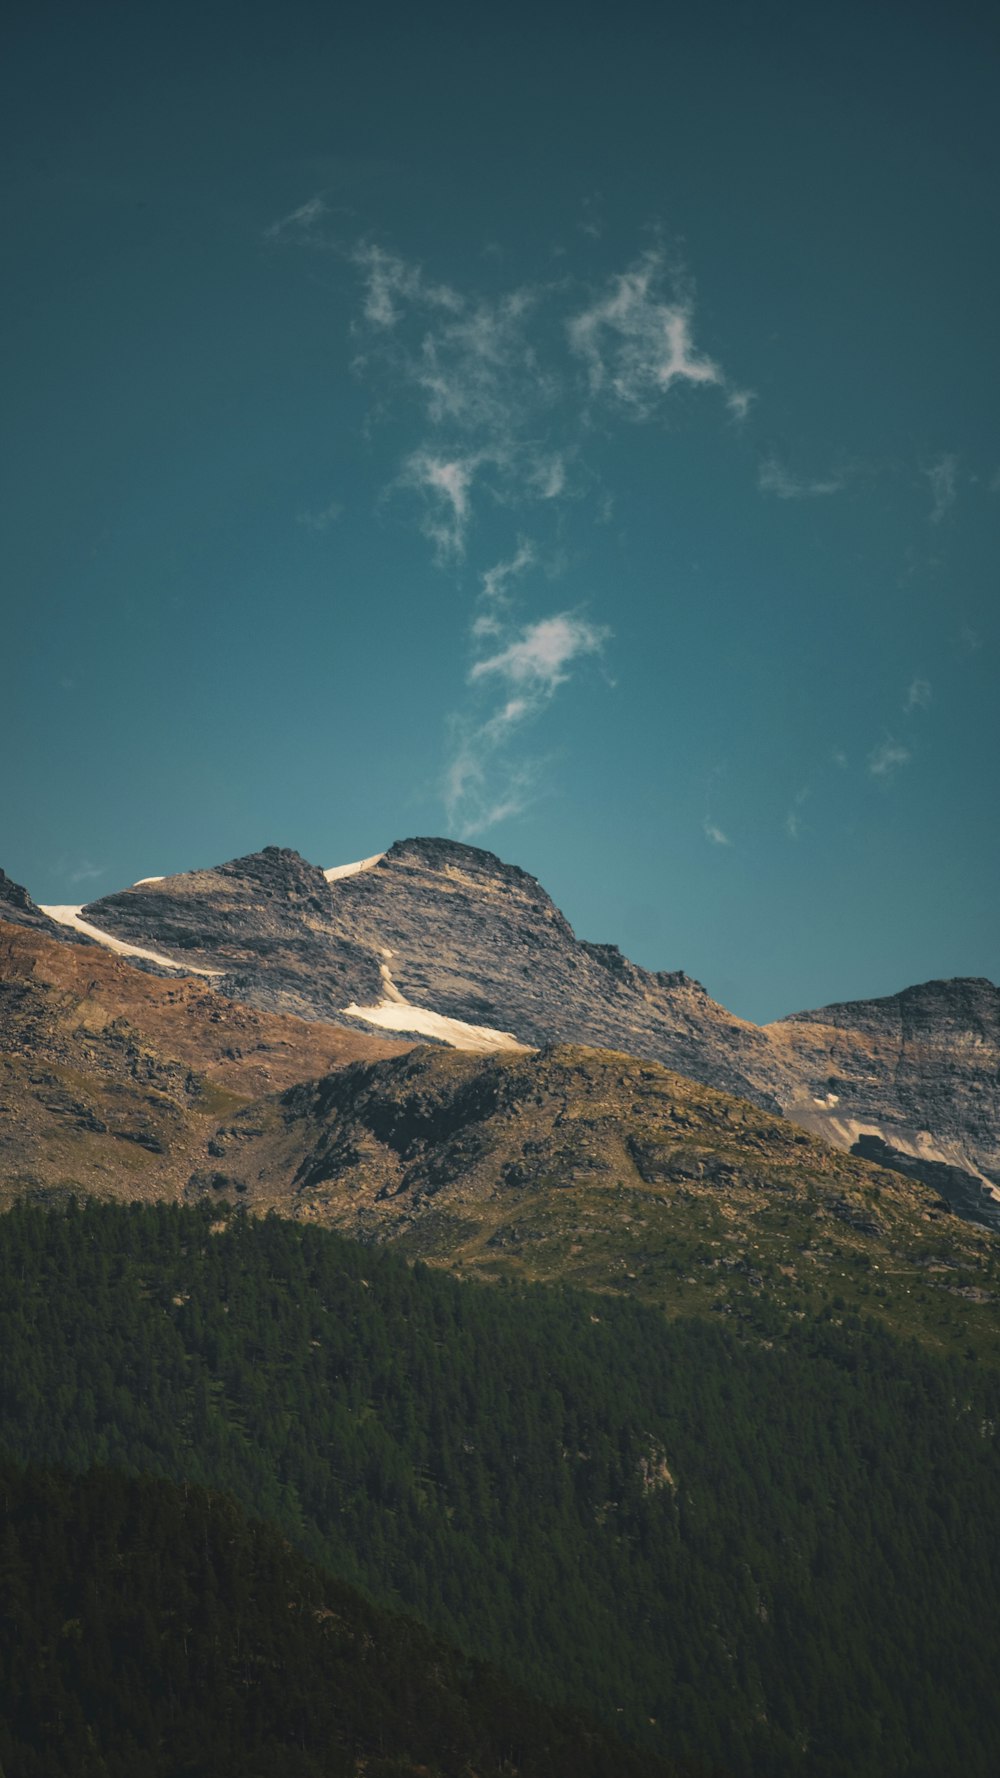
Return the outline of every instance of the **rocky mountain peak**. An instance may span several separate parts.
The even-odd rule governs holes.
[[[506,862],[490,851],[449,839],[421,836],[394,842],[375,868],[382,871],[397,868],[415,868],[456,881],[464,881],[482,889],[509,890],[562,918],[555,904],[536,878],[520,867]]]
[[[860,1001],[838,1003],[797,1013],[777,1023],[803,1022],[852,1029],[862,1025],[869,1027],[896,1025],[911,1026],[958,1022],[972,1030],[979,1028],[993,1032],[1000,1030],[1000,989],[986,977],[964,978],[958,977],[912,985],[892,995]]]
[[[311,864],[293,849],[269,845],[257,852],[237,858],[217,867],[216,874],[222,877],[237,878],[253,885],[259,894],[265,897],[318,899],[321,905],[326,906],[330,889],[321,868]]]
[[[27,911],[40,912],[25,888],[8,877],[7,873],[0,868],[0,905]]]
[[[25,926],[47,933],[65,943],[88,945],[94,941],[68,927],[60,926],[35,903],[26,888],[10,878],[4,870],[0,869],[0,920],[14,925]]]

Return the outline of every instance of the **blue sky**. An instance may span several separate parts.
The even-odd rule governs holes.
[[[35,8],[21,16],[5,67],[4,557],[0,862],[42,901],[84,901],[143,875],[182,870],[279,842],[325,866],[378,851],[399,836],[445,832],[487,846],[539,876],[584,937],[614,940],[647,967],[684,968],[752,1019],[958,973],[999,976],[997,810],[1000,491],[997,44],[981,8],[741,6],[507,9],[387,8],[363,20],[327,6]]]

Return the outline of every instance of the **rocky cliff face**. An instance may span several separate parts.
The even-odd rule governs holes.
[[[215,985],[230,997],[261,1008],[316,1019],[337,1018],[348,1003],[377,999],[381,988],[378,961],[370,946],[360,945],[342,933],[336,920],[332,891],[321,870],[286,848],[268,847],[262,851],[213,868],[145,882],[92,903],[82,911],[87,921],[127,942],[147,946],[185,963],[224,972]]]
[[[90,945],[95,942],[85,936],[57,923],[35,903],[26,889],[8,876],[4,870],[0,869],[0,920],[13,925],[25,926],[44,933],[63,942],[81,945]]]
[[[769,1037],[799,1077],[801,1087],[785,1105],[790,1116],[844,1147],[876,1134],[901,1154],[932,1167],[950,1167],[1000,1184],[1000,990],[984,978],[929,982],[881,999],[837,1005],[794,1015],[767,1028]]]

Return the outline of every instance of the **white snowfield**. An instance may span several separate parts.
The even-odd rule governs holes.
[[[224,971],[195,965],[124,941],[102,931],[81,917],[82,904],[78,906],[52,905],[42,907],[42,911],[58,923],[71,928],[97,941],[106,948],[121,955],[138,957],[168,968],[181,974],[215,978],[223,975]]]
[[[353,1003],[344,1009],[345,1014],[386,1030],[431,1037],[459,1050],[481,1053],[504,1051],[526,1052],[531,1047],[518,1041],[512,1034],[487,1027],[473,1025],[408,1003],[394,983],[387,962],[381,962],[380,968],[384,995],[379,1003],[364,1008]],[[391,951],[385,951],[383,956],[392,956]]]
[[[379,853],[363,860],[327,869],[323,873],[327,881],[331,882],[356,875],[371,869],[378,863],[385,854]]]

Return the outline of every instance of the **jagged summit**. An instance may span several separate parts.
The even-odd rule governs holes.
[[[706,1083],[744,1095],[777,1110],[779,1084],[769,1045],[758,1029],[726,1012],[680,970],[653,974],[632,963],[615,945],[582,942],[541,884],[526,871],[479,847],[426,835],[398,840],[376,858],[326,872],[290,849],[272,845],[215,867],[147,881],[90,903],[82,912],[92,927],[200,969],[218,971],[221,991],[266,1009],[439,1036],[446,1040],[538,1046],[554,1040],[607,1045],[659,1060]]]
[[[429,870],[484,883],[510,884],[557,911],[550,897],[535,877],[519,866],[507,862],[488,850],[450,839],[426,836],[420,836],[397,841],[382,855],[377,868],[392,868],[395,864],[422,866]]]

